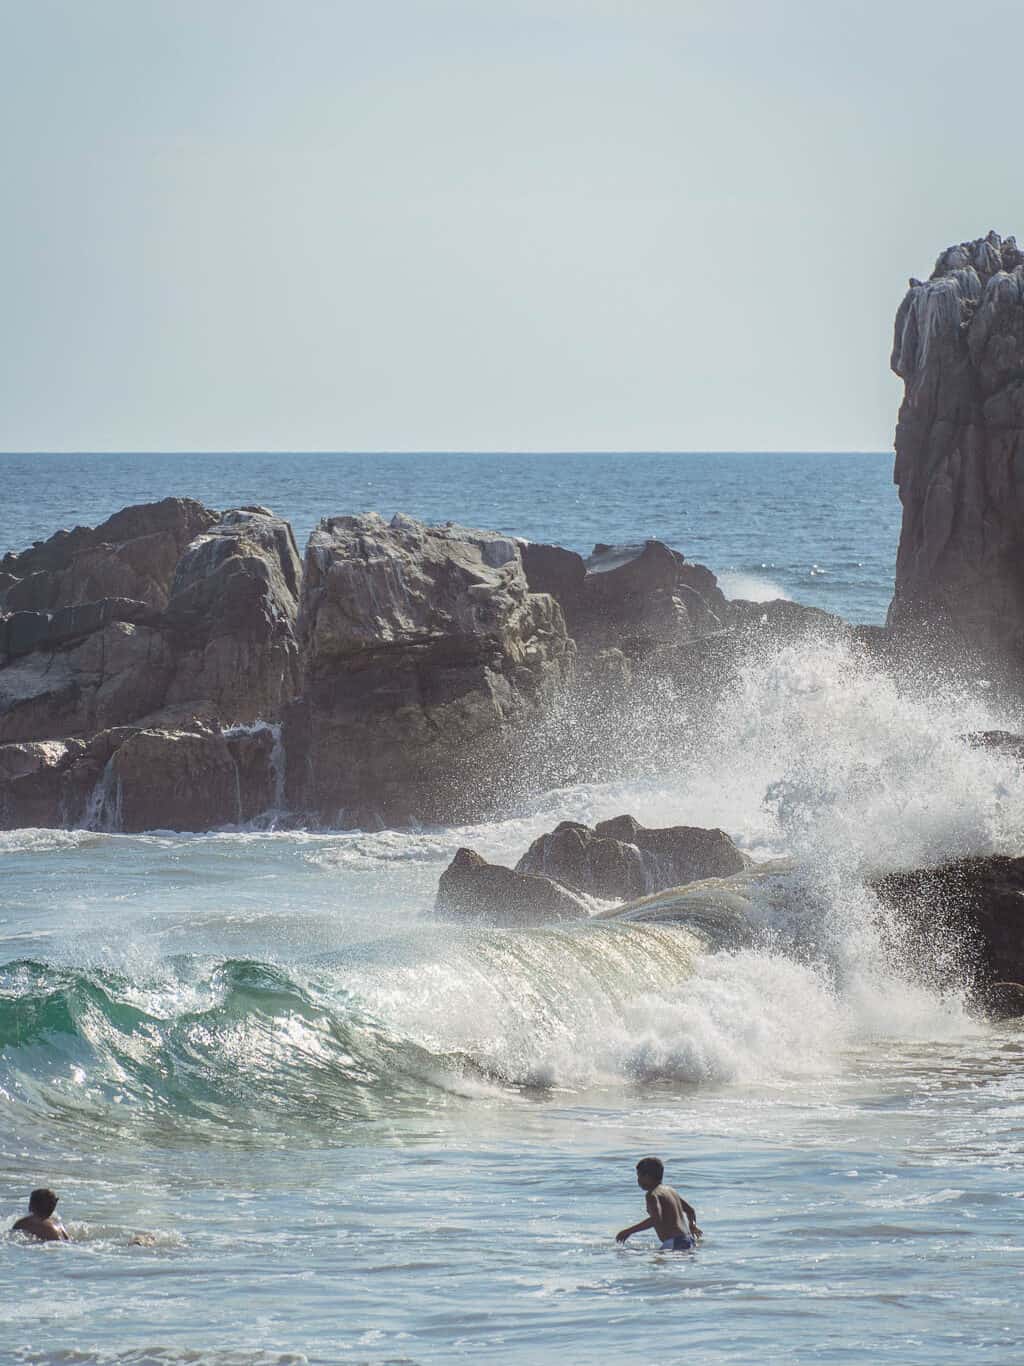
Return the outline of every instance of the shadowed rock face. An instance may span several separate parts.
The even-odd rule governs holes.
[[[906,383],[897,426],[895,476],[904,510],[894,594],[888,622],[894,628],[925,627],[947,631],[966,645],[1019,668],[1024,659],[1024,258],[1015,241],[990,232],[987,237],[946,249],[927,282],[913,281],[896,317],[892,368]]]
[[[721,630],[727,613],[727,604],[713,573],[656,540],[627,545],[597,545],[588,559],[560,547],[529,543],[523,546],[523,561],[531,590],[554,595],[565,614],[568,632],[590,659],[615,649],[637,658],[659,647]]]
[[[976,969],[982,1001],[992,984],[1024,984],[1024,858],[991,855],[959,859],[938,867],[889,874],[874,884],[879,900],[896,911],[912,937],[924,943],[949,931],[961,938],[966,959]],[[996,1013],[1024,1013],[1024,988],[1020,989],[1019,1010],[1010,1010],[1006,1001]]]
[[[306,556],[299,627],[305,666],[304,695],[285,715],[289,806],[328,824],[464,819],[497,805],[508,795],[500,787],[514,767],[516,737],[542,712],[572,673],[573,655],[561,611],[551,597],[529,592],[517,542],[499,535],[452,526],[430,527],[400,515],[388,523],[375,514],[325,519],[311,537]]]

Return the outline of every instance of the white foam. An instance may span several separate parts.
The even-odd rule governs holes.
[[[791,601],[791,596],[781,586],[766,576],[738,570],[725,570],[717,574],[719,586],[726,597],[731,600],[739,600],[760,603],[778,600]]]

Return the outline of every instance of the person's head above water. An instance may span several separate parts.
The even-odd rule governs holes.
[[[655,1157],[647,1157],[640,1160],[636,1166],[638,1185],[645,1190],[652,1190],[662,1183],[664,1172],[664,1165],[661,1160]]]
[[[58,1196],[54,1191],[48,1188],[37,1188],[30,1193],[29,1200],[29,1209],[31,1213],[43,1219],[47,1219],[53,1214],[58,1202]]]

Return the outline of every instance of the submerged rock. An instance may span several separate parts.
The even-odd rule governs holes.
[[[904,509],[893,598],[888,624],[897,629],[930,633],[934,647],[947,655],[959,645],[1008,666],[1018,678],[1024,659],[1024,463],[1024,258],[1013,237],[988,236],[943,251],[928,282],[913,281],[896,315],[891,367],[906,383],[896,433],[895,480]]]
[[[683,826],[656,829],[644,828],[628,814],[589,827],[575,822],[561,822],[554,831],[537,838],[515,867],[518,872],[545,875],[576,891],[606,899],[629,899],[701,879],[728,876],[749,867],[750,861],[722,830]]]
[[[549,705],[572,674],[574,654],[559,607],[550,596],[529,591],[517,542],[497,534],[447,525],[434,528],[399,515],[389,523],[376,515],[324,519],[313,533],[307,550],[299,626],[305,670],[303,698],[286,712],[289,805],[326,824],[402,824],[414,820],[447,821],[481,815],[506,801],[515,768],[516,742]]]
[[[485,921],[490,924],[514,927],[526,927],[554,922],[587,918],[588,912],[584,903],[550,878],[521,873],[503,866],[490,864],[472,850],[461,847],[440,879],[435,906],[437,915]]]

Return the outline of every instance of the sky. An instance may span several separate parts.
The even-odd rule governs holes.
[[[886,450],[902,388],[888,368],[893,316],[911,275],[926,277],[943,246],[986,233],[1024,231],[1024,190],[1016,153],[1024,12],[1016,3],[878,0],[230,0],[0,0],[0,450]]]

